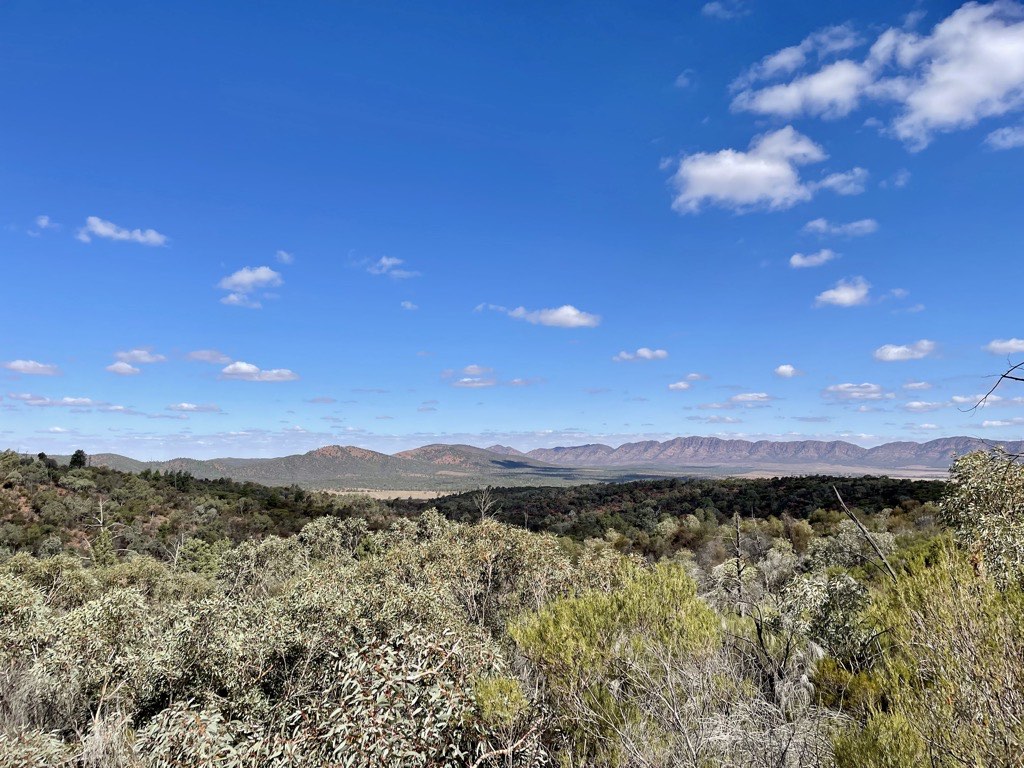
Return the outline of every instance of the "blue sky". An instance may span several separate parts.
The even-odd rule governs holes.
[[[392,451],[436,441],[532,447],[700,434],[779,439],[841,438],[862,444],[960,434],[1017,440],[1024,432],[1024,393],[1008,388],[984,411],[963,412],[1007,365],[1024,357],[1020,304],[1024,138],[1024,6],[1017,3],[808,3],[723,0],[691,3],[64,3],[9,2],[0,11],[0,300],[5,320],[0,349],[0,444],[31,451],[111,450],[143,458],[282,455],[336,442]]]

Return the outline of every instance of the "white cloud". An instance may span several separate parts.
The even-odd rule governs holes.
[[[9,399],[21,402],[27,406],[36,407],[55,407],[88,408],[99,406],[104,404],[85,397],[64,397],[55,400],[44,396],[25,393],[7,393]]]
[[[993,149],[1002,150],[1024,147],[1024,126],[1008,126],[996,130],[989,133],[985,140],[986,144]]]
[[[402,309],[409,311],[414,311],[420,308],[416,304],[410,301],[406,300],[402,301],[400,305]]]
[[[4,368],[13,372],[25,375],[55,376],[60,373],[58,366],[51,364],[46,364],[31,360],[17,359],[4,363]]]
[[[243,293],[249,293],[261,289],[280,286],[283,281],[280,274],[265,265],[255,268],[245,267],[220,280],[218,286],[225,290]]]
[[[763,392],[753,392],[751,393],[743,393],[735,395],[729,398],[730,402],[741,404],[757,404],[766,403],[774,398],[768,394]]]
[[[370,274],[383,275],[396,279],[405,279],[419,276],[419,272],[407,270],[400,266],[405,263],[402,259],[384,256],[366,268]]]
[[[810,268],[820,266],[838,258],[838,254],[829,249],[822,249],[817,252],[810,254],[795,253],[789,258],[789,263],[792,268]]]
[[[69,429],[57,426],[56,426],[43,430],[47,433],[56,434],[66,434],[72,432]]]
[[[923,413],[936,411],[945,407],[944,403],[921,401],[910,401],[902,405],[903,410],[914,413]]]
[[[808,222],[802,229],[806,232],[823,235],[836,235],[853,237],[862,236],[876,232],[879,224],[873,219],[863,219],[843,224],[832,223],[822,217]]]
[[[663,349],[651,349],[646,347],[642,347],[633,352],[621,351],[612,358],[615,362],[646,360],[658,360],[668,358],[668,352]]]
[[[916,429],[931,431],[940,429],[939,425],[931,423],[922,423],[917,425],[916,424]]]
[[[124,376],[131,375],[137,375],[141,372],[140,369],[124,361],[118,361],[109,365],[104,369],[115,374]]]
[[[870,285],[863,277],[855,277],[848,280],[839,280],[833,288],[824,291],[817,296],[815,302],[816,306],[830,305],[844,307],[851,307],[865,304],[868,300]]]
[[[852,26],[845,24],[825,28],[813,33],[796,45],[787,47],[765,57],[757,64],[750,68],[732,84],[732,90],[741,90],[760,80],[766,80],[791,74],[803,67],[811,55],[818,59],[850,50],[860,45],[862,41]]]
[[[61,225],[54,222],[50,216],[46,215],[40,215],[35,218],[34,223],[38,230],[59,229]]]
[[[689,381],[683,380],[678,381],[668,385],[668,389],[674,391],[684,391],[690,389],[692,385]]]
[[[697,381],[706,380],[710,377],[705,374],[697,372],[690,372],[685,378],[689,381]]]
[[[215,364],[226,364],[232,361],[230,357],[214,349],[194,350],[187,355],[190,360]]]
[[[984,420],[981,426],[984,428],[999,428],[1004,427],[1024,425],[1024,418],[1019,417],[1009,419],[993,420]]]
[[[1008,339],[998,339],[990,341],[983,349],[994,354],[1005,355],[1024,353],[1024,339],[1014,338]]]
[[[492,378],[485,378],[477,376],[467,376],[453,381],[451,386],[459,388],[485,388],[495,386],[497,382]]]
[[[83,242],[91,242],[92,238],[96,237],[118,241],[130,241],[149,246],[163,246],[167,243],[168,237],[152,229],[135,229],[131,230],[120,227],[112,222],[93,216],[88,216],[84,227],[77,232],[77,239]]]
[[[862,95],[873,79],[872,73],[866,66],[847,60],[842,60],[827,65],[817,72],[799,77],[790,82],[773,85],[758,90],[746,89],[737,94],[732,103],[733,110],[790,118],[806,114],[830,118],[844,117],[858,106]]]
[[[529,310],[521,306],[506,312],[511,318],[524,320],[529,323],[553,327],[571,328],[596,327],[600,324],[600,316],[582,311],[569,304],[557,308],[533,310]]]
[[[181,403],[173,404],[166,407],[166,410],[170,411],[186,413],[217,413],[221,412],[221,408],[214,404],[198,404],[183,402]]]
[[[840,195],[847,196],[860,194],[864,192],[869,173],[865,168],[855,167],[849,171],[831,174],[821,181],[817,183],[816,187],[828,189]]]
[[[263,370],[252,364],[242,361],[235,361],[221,370],[221,378],[248,381],[271,382],[296,381],[300,376],[288,369],[275,369]]]
[[[245,267],[221,279],[217,287],[230,292],[221,299],[221,303],[231,306],[237,306],[256,309],[262,306],[260,301],[254,294],[283,285],[283,278],[279,273],[267,266],[253,267]]]
[[[790,126],[775,131],[754,137],[747,152],[727,148],[714,153],[699,153],[683,156],[671,181],[676,193],[671,207],[679,213],[695,213],[706,203],[744,211],[757,207],[783,209],[811,198],[815,189],[800,178],[798,166],[824,161],[827,156],[822,148]]]
[[[792,378],[801,375],[803,371],[797,370],[792,364],[781,364],[774,369],[774,373],[779,376],[785,378]]]
[[[166,361],[166,356],[155,353],[147,349],[133,349],[126,351],[119,351],[115,353],[115,359],[128,363],[137,363],[148,364]]]
[[[684,89],[690,87],[693,83],[693,71],[688,69],[679,74],[675,79],[674,84],[676,88]]]
[[[878,384],[865,382],[860,384],[846,383],[828,386],[823,393],[826,397],[846,401],[874,401],[892,398],[892,394],[887,392]]]
[[[929,390],[933,387],[929,382],[921,381],[911,381],[903,384],[903,389],[910,391],[920,391]]]
[[[277,250],[275,256],[277,261],[282,264],[289,265],[294,262],[294,255],[288,251],[282,250]]]
[[[1010,404],[1014,402],[1007,403],[1002,396],[994,394],[987,395],[979,393],[968,395],[953,395],[950,399],[951,403],[957,405],[968,405],[974,407],[984,408],[993,406]]]
[[[704,16],[724,20],[732,20],[746,15],[750,12],[742,0],[711,0],[702,6],[701,11]]]
[[[733,108],[788,118],[800,115],[814,115],[830,118],[844,116],[867,100],[897,103],[898,111],[888,130],[915,151],[925,147],[937,133],[969,127],[986,118],[1003,115],[1024,106],[1024,12],[1018,2],[1003,0],[987,4],[968,2],[941,21],[927,35],[893,27],[881,33],[862,60],[845,59],[826,64],[816,71],[795,76],[791,81],[754,89],[750,83],[759,78],[740,78]],[[795,56],[787,48],[773,55],[790,66],[772,68],[762,79],[795,73],[806,64],[806,57]]]
[[[462,371],[462,373],[468,376],[480,376],[492,372],[493,369],[475,364],[469,364]]]
[[[900,345],[886,344],[876,349],[873,356],[877,360],[887,362],[915,360],[927,357],[935,351],[936,345],[934,341],[923,339],[909,345]]]

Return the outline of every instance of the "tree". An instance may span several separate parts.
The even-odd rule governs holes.
[[[74,469],[86,467],[88,457],[84,450],[78,448],[72,455],[69,462],[69,468]]]

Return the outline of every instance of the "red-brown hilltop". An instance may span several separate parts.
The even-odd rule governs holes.
[[[427,463],[437,466],[469,469],[486,470],[535,467],[543,468],[549,465],[524,455],[511,455],[493,452],[489,450],[463,444],[431,444],[421,447],[396,453],[395,457]]]

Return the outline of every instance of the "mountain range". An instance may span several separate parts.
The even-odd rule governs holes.
[[[228,478],[271,485],[299,485],[305,488],[387,490],[462,490],[483,485],[559,485],[685,475],[716,475],[881,474],[917,478],[943,477],[954,456],[999,445],[1012,453],[1024,453],[1024,441],[996,443],[969,437],[948,437],[925,442],[892,442],[867,449],[844,441],[760,441],[730,440],[711,437],[681,437],[669,440],[633,442],[614,447],[602,444],[536,449],[526,452],[498,444],[485,449],[467,445],[432,444],[390,455],[352,446],[329,445],[306,453],[276,458],[223,458],[204,460],[180,458],[167,461],[145,462],[114,454],[93,454],[91,463],[127,471],[186,471],[199,478]]]

